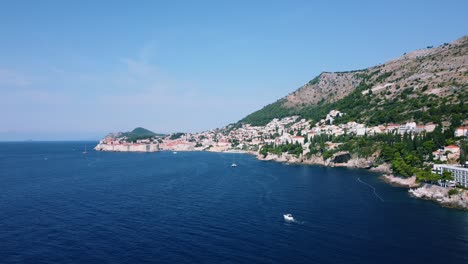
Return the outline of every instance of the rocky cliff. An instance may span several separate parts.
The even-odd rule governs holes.
[[[452,189],[448,188],[444,188],[439,186],[433,185],[425,184],[418,188],[409,190],[410,194],[415,197],[435,201],[446,207],[450,207],[468,210],[468,191],[464,190],[458,189],[458,193],[450,195],[449,191]]]

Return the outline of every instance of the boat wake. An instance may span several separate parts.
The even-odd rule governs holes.
[[[287,223],[303,224],[305,222],[299,221],[292,216],[292,214],[283,214],[284,221]]]
[[[358,177],[357,180],[359,182],[365,185],[366,185],[372,189],[373,189],[373,192],[376,197],[382,202],[384,202],[384,199],[378,195],[378,193],[376,191],[375,187],[374,187],[371,185],[363,181]]]

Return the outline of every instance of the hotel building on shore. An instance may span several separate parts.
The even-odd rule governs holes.
[[[433,168],[435,172],[441,175],[444,171],[448,171],[452,173],[455,182],[464,187],[468,187],[468,167],[464,167],[460,166],[445,164],[434,164]]]

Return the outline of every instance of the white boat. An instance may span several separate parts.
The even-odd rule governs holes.
[[[175,152],[174,150],[173,154],[177,154],[176,150]]]
[[[88,154],[87,149],[85,144],[85,150],[81,153],[84,154]]]
[[[237,167],[237,164],[235,162],[235,154],[233,154],[233,161],[231,167]]]
[[[290,222],[294,222],[295,220],[293,216],[291,215],[293,214],[283,214],[283,217],[285,221]]]

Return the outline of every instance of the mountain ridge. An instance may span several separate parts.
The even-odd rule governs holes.
[[[324,71],[310,81],[284,97],[248,115],[238,122],[256,125],[264,125],[274,118],[280,118],[292,115],[300,115],[307,118],[318,119],[329,111],[320,111],[320,107],[329,110],[332,105],[343,107],[344,103],[347,109],[337,109],[341,111],[352,110],[360,104],[368,104],[368,109],[360,109],[360,113],[364,114],[376,111],[368,120],[363,120],[371,123],[384,122],[396,122],[406,120],[441,122],[450,119],[442,114],[433,114],[426,116],[426,112],[431,109],[436,112],[445,105],[452,105],[461,104],[462,109],[455,109],[461,114],[466,114],[466,106],[463,106],[467,100],[468,74],[468,36],[464,36],[450,43],[445,43],[438,47],[430,47],[410,52],[381,64],[364,69],[338,72],[330,72]],[[378,114],[398,105],[410,100],[414,107],[403,107],[402,113],[397,113],[394,120],[382,118]],[[359,119],[358,115],[352,113],[348,119]],[[350,101],[357,102],[354,107]],[[440,105],[440,99],[446,100]],[[418,108],[423,110],[416,113]],[[363,100],[361,96],[368,99]]]

